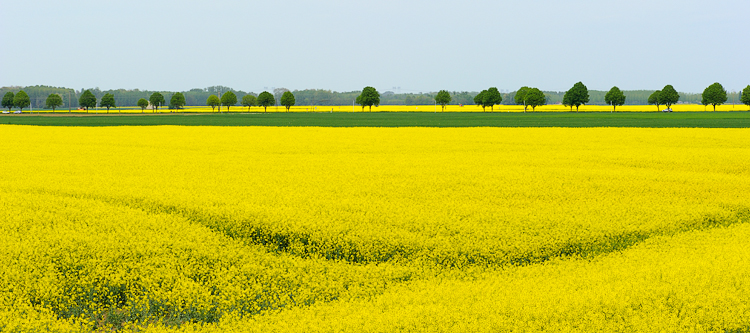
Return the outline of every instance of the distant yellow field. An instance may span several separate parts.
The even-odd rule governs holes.
[[[484,110],[479,106],[471,105],[459,106],[455,105],[448,105],[444,112],[524,112],[523,106],[513,105],[497,105],[492,111],[489,107]],[[294,106],[290,108],[290,112],[369,112],[369,108],[362,109],[359,105],[347,106]],[[428,105],[411,106],[389,105],[383,105],[372,108],[372,112],[442,112],[440,106]],[[617,107],[615,112],[657,112],[666,108],[663,104],[659,109],[653,105],[625,105]],[[253,113],[262,112],[286,112],[285,107],[281,106],[268,107],[265,111],[263,107],[251,107],[231,106],[229,112],[249,112]],[[700,111],[713,111],[713,107],[694,104],[677,104],[672,106],[673,112]],[[535,112],[570,112],[571,108],[560,105],[545,105],[536,108]],[[613,107],[596,105],[584,105],[579,108],[579,112],[611,112]],[[717,106],[716,111],[747,111],[750,109],[745,105],[735,105],[730,104]],[[189,106],[178,112],[219,112],[218,108],[213,109],[209,107]],[[124,110],[111,109],[110,113],[124,112],[129,113],[140,113],[141,109],[122,109]],[[159,109],[159,113],[168,113],[173,111],[164,107]],[[105,113],[106,109],[92,110],[88,113]],[[221,112],[227,112],[227,107],[222,107]],[[59,110],[55,113],[64,113],[68,110]],[[153,110],[146,110],[145,113],[151,113]],[[530,106],[526,112],[532,112]],[[41,112],[52,112],[49,110],[42,110]],[[75,112],[83,112],[79,110]]]
[[[0,199],[0,332],[42,331],[79,332],[115,329],[152,332],[392,332],[396,331],[465,332],[554,331],[623,332],[741,331],[750,328],[750,199],[750,129],[542,128],[389,128],[249,127],[49,127],[0,125],[1,148]]]
[[[447,105],[445,112],[524,112],[523,106],[513,105],[499,105],[494,107],[494,109],[486,108],[484,111],[480,106],[472,105],[459,106],[453,105]],[[415,112],[441,112],[440,106],[399,106],[385,105],[378,107],[373,107],[372,111]],[[662,104],[659,109],[653,105],[626,105],[617,107],[615,112],[656,112],[667,108]],[[704,108],[704,105],[688,104],[679,104],[671,106],[674,112],[689,111],[712,111],[712,107]],[[535,112],[570,112],[571,109],[562,105],[545,105],[536,108]],[[578,108],[580,112],[608,112],[612,111],[612,106],[588,105],[584,105]],[[731,105],[725,105],[717,106],[716,111],[747,111],[748,107],[744,105]],[[362,108],[357,106],[354,112],[361,112]],[[526,112],[531,112],[532,108],[528,107]],[[341,107],[343,112],[345,107]],[[571,110],[576,111],[575,107]],[[351,111],[351,105],[348,110]]]

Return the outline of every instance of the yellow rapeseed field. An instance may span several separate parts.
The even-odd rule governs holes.
[[[108,328],[145,331],[364,332],[421,331],[435,332],[498,331],[739,331],[750,329],[750,199],[750,129],[530,128],[356,128],[186,127],[172,126],[84,128],[0,125],[0,170],[0,331],[88,331]]]

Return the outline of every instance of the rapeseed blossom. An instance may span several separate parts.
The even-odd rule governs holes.
[[[0,139],[15,144],[2,146],[0,185],[0,323],[3,331],[85,331],[97,328],[161,330],[316,331],[459,331],[548,330],[665,331],[741,329],[749,326],[746,237],[750,213],[750,131],[743,129],[392,128],[138,127],[80,128],[0,126]]]

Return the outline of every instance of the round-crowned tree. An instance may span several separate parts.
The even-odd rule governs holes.
[[[584,105],[589,102],[589,98],[590,99],[587,87],[581,82],[577,82],[567,93],[569,96],[568,101],[571,105],[576,107],[576,112],[578,112],[580,105]]]
[[[676,90],[674,89],[672,85],[666,85],[659,94],[659,102],[665,105],[669,109],[671,108],[672,104],[677,103],[680,97]]]
[[[656,90],[658,91],[654,91],[648,98],[648,104],[651,104],[656,106],[657,107],[657,111],[660,111],[660,105],[661,103],[659,97],[661,93],[661,90]]]
[[[380,95],[378,91],[374,88],[370,86],[366,86],[363,90],[361,94],[356,98],[356,103],[361,105],[363,110],[365,106],[369,106],[370,113],[373,105],[377,107],[380,103]]]
[[[282,95],[280,100],[280,104],[284,106],[286,109],[288,113],[289,111],[291,106],[295,105],[296,102],[293,93],[289,91],[285,91]]]
[[[29,106],[30,106],[30,99],[28,95],[25,91],[21,90],[14,96],[14,103],[15,107],[19,108],[20,111]]]
[[[221,100],[215,95],[211,94],[207,99],[206,103],[207,105],[212,107],[212,111],[215,111],[215,108],[221,104]]]
[[[9,112],[14,106],[15,108],[14,99],[14,93],[9,91],[3,96],[2,101],[2,106],[3,108],[7,108]]]
[[[716,82],[707,87],[704,91],[702,95],[702,103],[705,105],[709,105],[709,104],[713,106],[713,111],[716,111],[716,106],[725,103],[728,99],[726,91],[720,83]]]
[[[499,91],[496,87],[491,87],[486,90],[486,93],[482,97],[482,103],[483,107],[490,106],[492,111],[494,111],[494,105],[499,105],[502,101],[502,96]]]
[[[608,104],[613,106],[612,112],[615,110],[616,106],[620,106],[624,104],[626,97],[622,91],[621,91],[616,85],[609,90],[605,96],[605,102]]]
[[[514,102],[518,105],[524,105],[524,111],[525,113],[527,109],[526,100],[526,95],[531,88],[524,86],[519,89],[515,94],[514,98]]]
[[[147,106],[148,108],[149,102],[145,98],[141,98],[137,101],[137,105],[142,108],[142,114]]]
[[[249,112],[251,106],[255,106],[257,104],[257,100],[256,97],[250,94],[245,94],[241,100],[241,105],[247,107]]]
[[[83,108],[88,112],[90,108],[95,107],[96,107],[97,99],[95,95],[89,90],[85,90],[81,95],[79,98],[79,106]]]
[[[59,94],[51,93],[47,98],[45,102],[45,104],[47,108],[51,108],[53,113],[54,113],[55,109],[58,107],[63,105],[63,101],[61,96]]]
[[[165,100],[164,96],[160,93],[159,92],[155,92],[149,97],[149,101],[153,107],[153,112],[158,112],[158,107],[165,104]]]
[[[113,95],[109,93],[106,93],[102,98],[100,101],[99,106],[101,107],[105,107],[107,108],[107,112],[108,114],[111,107],[116,107],[116,103]]]
[[[525,105],[531,106],[533,112],[537,106],[546,105],[546,97],[542,91],[537,88],[530,88],[528,92],[526,93],[525,98]]]
[[[435,99],[436,103],[441,105],[441,112],[444,112],[445,109],[447,104],[451,102],[452,98],[449,92],[445,90],[440,90],[436,96]]]
[[[475,104],[481,106],[483,109],[483,111],[486,111],[484,101],[484,97],[487,93],[487,90],[484,90],[475,96],[473,100]]]
[[[564,94],[562,101],[563,106],[567,107],[571,107],[570,108],[571,113],[572,111],[573,104],[572,104],[570,91],[566,91]]]
[[[178,93],[173,94],[170,100],[170,105],[176,109],[178,110],[186,105],[186,100],[184,94],[180,92],[176,92]]]
[[[227,92],[221,96],[221,105],[226,106],[228,111],[230,110],[230,106],[233,106],[237,104],[237,98],[235,94],[231,91]]]
[[[744,104],[748,106],[750,106],[750,84],[741,91],[740,101]]]
[[[267,107],[275,105],[275,100],[274,95],[267,91],[263,91],[265,92],[260,93],[257,99],[257,101],[258,105],[264,107],[264,112],[267,112]]]

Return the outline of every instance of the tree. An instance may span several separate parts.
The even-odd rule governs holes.
[[[741,91],[740,100],[742,103],[748,106],[750,106],[750,85],[749,85],[746,87]]]
[[[440,90],[436,96],[435,99],[436,103],[440,104],[441,106],[441,112],[444,112],[446,106],[452,99],[448,91],[444,90]]]
[[[221,98],[221,104],[227,107],[227,111],[229,111],[230,106],[233,106],[237,104],[237,98],[235,94],[231,91],[227,91]]]
[[[85,90],[81,95],[79,98],[79,106],[85,109],[86,109],[87,113],[88,113],[89,108],[96,107],[97,98],[96,97],[90,90]]]
[[[267,107],[275,105],[275,99],[273,95],[269,92],[267,91],[263,91],[265,92],[260,93],[257,99],[257,101],[258,105],[264,107],[264,112],[267,112]]]
[[[516,92],[514,100],[517,106],[523,104],[524,106],[524,111],[525,113],[527,108],[526,101],[526,95],[531,88],[527,87],[528,86],[523,86]]]
[[[51,108],[53,113],[54,113],[55,109],[58,107],[63,105],[63,101],[61,96],[59,94],[51,93],[47,98],[45,102],[45,104],[47,108]]]
[[[702,95],[702,102],[706,105],[711,104],[715,112],[716,106],[725,103],[727,100],[727,92],[720,83],[716,82],[707,87],[704,91]]]
[[[622,91],[621,91],[616,85],[609,90],[605,96],[605,103],[613,106],[613,111],[615,110],[616,106],[620,106],[624,104],[626,97]]]
[[[3,96],[2,101],[2,107],[4,108],[8,108],[8,111],[11,111],[12,108],[15,107],[14,100],[14,93],[9,91]]]
[[[170,100],[170,104],[178,110],[186,104],[186,102],[184,94],[180,92],[178,92],[173,95],[172,96]]]
[[[654,92],[648,97],[648,104],[651,104],[656,105],[657,109],[657,111],[660,111],[660,105],[661,103],[659,97],[661,93],[661,90],[658,90]]]
[[[22,90],[21,89],[14,97],[14,103],[15,107],[18,107],[22,112],[22,109],[29,106],[30,104],[30,99],[27,93]]]
[[[149,97],[149,101],[153,107],[153,112],[158,112],[158,107],[162,105],[166,102],[165,99],[161,93],[157,92],[155,92]]]
[[[568,102],[572,105],[576,107],[576,112],[578,112],[580,105],[584,105],[589,102],[589,98],[590,99],[587,87],[581,82],[577,82],[567,93],[569,95]]]
[[[483,110],[484,111],[485,111],[484,96],[486,95],[487,91],[488,90],[484,90],[475,96],[473,102],[474,100],[475,105],[479,105],[482,106]]]
[[[137,105],[142,108],[142,114],[147,106],[148,108],[149,102],[145,98],[141,98],[137,101]]]
[[[275,101],[280,101],[281,98],[285,92],[289,91],[289,89],[281,87],[279,88],[277,88],[273,89],[273,93]]]
[[[368,106],[370,112],[373,105],[377,107],[380,103],[380,95],[378,91],[372,87],[368,86],[363,89],[361,94],[356,98],[356,103],[361,105],[363,110],[365,106]]]
[[[482,103],[483,107],[489,106],[491,107],[491,111],[494,111],[494,105],[500,104],[502,101],[502,96],[496,87],[490,87],[482,97]]]
[[[250,94],[246,94],[242,99],[241,101],[241,105],[244,106],[248,107],[248,111],[249,111],[251,106],[255,106],[257,104],[257,100],[256,97]]]
[[[542,91],[536,88],[530,88],[525,95],[525,105],[531,106],[533,112],[537,106],[546,105],[546,97]]]
[[[570,107],[572,113],[572,109],[573,105],[571,99],[571,94],[567,90],[564,94],[562,102],[563,105],[567,107]]]
[[[701,100],[701,105],[704,105],[704,111],[706,111],[706,108],[710,103],[706,96],[704,95],[702,95]]]
[[[661,91],[659,95],[659,102],[665,105],[668,109],[671,108],[671,105],[677,102],[680,97],[676,90],[674,89],[672,85],[666,85]]]
[[[99,104],[100,107],[105,107],[107,108],[107,112],[108,114],[111,107],[116,107],[115,102],[114,96],[110,93],[106,93],[102,98]]]
[[[207,105],[212,107],[212,111],[215,111],[215,108],[221,104],[221,100],[215,95],[211,94],[207,99],[206,103]]]
[[[285,91],[281,97],[280,101],[281,105],[285,106],[288,113],[291,106],[295,105],[295,98],[293,94],[289,91]]]

